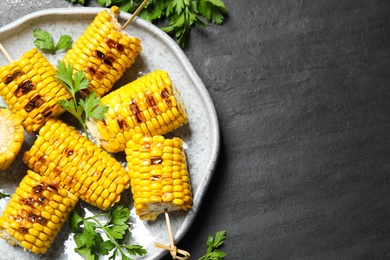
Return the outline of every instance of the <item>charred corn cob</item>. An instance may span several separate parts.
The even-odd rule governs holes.
[[[1,135],[0,140],[0,171],[6,170],[14,161],[19,153],[22,145],[24,141],[24,129],[22,125],[22,119],[17,115],[12,113],[11,110],[5,108],[3,109],[0,108],[0,131]]]
[[[192,207],[192,196],[189,176],[187,170],[187,166],[186,159],[183,148],[183,142],[180,138],[166,139],[162,136],[145,137],[140,134],[135,134],[130,141],[127,142],[126,155],[131,181],[131,186],[136,214],[143,220],[155,220],[159,214],[165,211],[186,210]]]
[[[101,99],[101,103],[108,106],[109,110],[105,115],[105,119],[101,121],[93,119],[87,122],[88,130],[90,131],[97,143],[110,152],[117,152],[124,151],[126,147],[126,142],[130,140],[135,133],[141,133],[146,136],[163,135],[170,132],[187,123],[187,117],[183,103],[179,99],[179,93],[173,88],[171,80],[167,72],[160,70],[156,70],[108,94]]]
[[[125,168],[115,159],[102,149],[97,146],[79,133],[77,130],[58,119],[50,119],[41,129],[37,138],[30,150],[25,152],[22,159],[31,169],[58,182],[61,186],[77,196],[82,200],[104,210],[113,206],[116,202],[120,200],[121,192],[130,186],[130,178]]]
[[[22,119],[24,129],[29,133],[33,133],[43,126],[49,117],[57,116],[64,112],[64,111],[58,103],[59,99],[69,99],[72,97],[64,85],[59,83],[55,77],[55,69],[43,55],[35,48],[27,52],[18,60],[0,68],[0,93],[8,106],[14,113],[19,115]]]
[[[46,252],[54,240],[59,231],[78,201],[78,198],[59,186],[58,183],[45,176],[40,176],[38,173],[28,170],[27,174],[22,180],[2,214],[0,218],[0,223],[1,237],[7,240],[12,245],[20,245],[26,250],[32,251],[37,254]]]
[[[72,65],[75,72],[81,70],[86,73],[86,77],[90,80],[90,84],[88,88],[82,92],[86,95],[94,90],[98,96],[102,96],[108,92],[114,84],[133,63],[138,55],[141,51],[141,43],[139,39],[131,36],[122,29],[117,19],[119,12],[119,7],[113,6],[110,11],[104,10],[97,14],[93,22],[87,28],[83,34],[78,38],[73,46],[65,55],[63,61],[68,64]]]

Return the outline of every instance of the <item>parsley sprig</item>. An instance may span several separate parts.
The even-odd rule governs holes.
[[[209,236],[207,240],[207,253],[202,257],[198,259],[200,260],[219,260],[224,258],[227,254],[219,249],[223,244],[225,240],[227,232],[225,230],[216,232],[215,237]]]
[[[10,197],[10,195],[0,192],[0,199],[7,197]]]
[[[70,229],[75,233],[74,238],[76,245],[75,251],[87,260],[93,260],[98,259],[99,255],[110,255],[109,259],[115,260],[116,259],[131,260],[130,255],[139,255],[141,256],[147,253],[143,247],[139,245],[123,245],[122,242],[129,228],[128,222],[130,215],[129,209],[123,206],[117,204],[107,213],[98,214],[90,217],[83,217],[75,211],[72,212],[70,218]],[[98,219],[106,219],[104,223]]]
[[[55,44],[53,39],[50,33],[39,28],[33,30],[33,35],[35,39],[34,41],[34,45],[39,49],[50,53],[53,54],[60,50],[64,50],[69,49],[72,45],[72,39],[70,35],[61,35],[57,43]]]
[[[212,24],[222,25],[225,17],[227,15],[228,11],[223,0],[168,0],[164,1],[158,0],[149,0],[145,7],[141,11],[139,14],[140,17],[151,22],[157,22],[162,20],[166,20],[169,22],[169,26],[162,27],[161,29],[168,33],[172,34],[177,38],[179,46],[183,47],[187,45],[190,33],[191,26],[199,26],[200,28],[204,28]],[[132,13],[140,6],[143,0],[96,0],[100,5],[106,7],[110,7],[114,5],[118,6],[122,11]],[[85,0],[67,0],[76,3],[85,5]]]
[[[108,106],[103,106],[100,102],[100,98],[96,96],[96,94],[93,90],[84,100],[77,97],[77,93],[80,91],[88,88],[90,81],[85,77],[85,73],[81,70],[77,71],[73,76],[73,68],[70,64],[68,65],[62,61],[58,59],[57,65],[56,76],[62,83],[68,89],[72,96],[72,100],[60,100],[60,105],[67,111],[77,118],[84,130],[87,139],[89,139],[86,124],[89,118],[94,118],[98,120],[104,120],[105,114],[108,110]]]

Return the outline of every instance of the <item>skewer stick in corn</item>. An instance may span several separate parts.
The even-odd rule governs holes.
[[[127,142],[126,155],[126,159],[131,180],[131,186],[136,214],[143,220],[154,220],[163,212],[165,215],[170,243],[170,247],[156,242],[156,246],[170,251],[173,259],[189,259],[189,253],[183,250],[175,248],[168,211],[189,210],[192,206],[192,196],[189,175],[188,175],[186,158],[183,147],[183,142],[180,138],[166,139],[162,136],[158,135],[151,137],[145,137],[140,134],[135,134],[130,141]]]
[[[122,27],[123,30],[126,29],[126,28],[135,18],[144,7],[146,4],[148,0],[144,0],[141,4],[132,15]]]
[[[160,70],[156,70],[108,94],[101,99],[101,104],[109,107],[108,111],[105,115],[105,119],[101,120],[90,119],[87,123],[88,129],[98,144],[110,152],[120,152],[125,150],[127,142],[131,139],[134,134],[139,133],[146,136],[163,135],[172,131],[187,123],[187,117],[184,105],[180,100],[180,96],[176,89],[172,86],[172,82],[167,72]]]
[[[58,116],[64,112],[59,103],[59,100],[64,99],[66,100],[72,97],[68,90],[55,77],[55,69],[37,48],[33,48],[22,55],[20,59],[0,68],[0,94],[13,113],[18,114],[21,118],[24,129],[30,134],[35,132],[41,128],[49,118]]]
[[[3,53],[9,62],[12,63],[13,61],[13,59],[12,58],[2,44],[0,42],[0,49]]]
[[[1,135],[0,140],[0,171],[7,170],[15,160],[20,151],[21,148],[24,141],[24,129],[22,125],[22,120],[17,114],[13,114],[12,111],[6,108],[0,108],[0,131]]]
[[[86,29],[64,56],[63,61],[72,66],[75,72],[81,70],[85,72],[90,84],[88,88],[82,91],[85,96],[94,90],[98,96],[103,96],[112,88],[114,84],[133,63],[140,52],[142,48],[140,39],[130,36],[126,31],[122,29],[120,24],[117,19],[119,14],[119,7],[113,6],[110,11],[104,10],[98,13],[92,23]]]
[[[180,249],[179,249],[175,246],[174,241],[171,224],[170,223],[170,218],[167,210],[165,210],[165,216],[167,227],[170,246],[167,246],[158,242],[155,242],[155,247],[161,248],[169,251],[172,257],[172,259],[179,259],[183,260],[191,258],[190,257],[190,253],[184,250]]]
[[[29,168],[58,182],[61,186],[77,196],[82,200],[104,210],[111,208],[115,203],[119,201],[123,190],[129,187],[130,183],[130,177],[125,168],[114,158],[78,132],[77,130],[58,119],[50,119],[40,130],[36,140],[30,150],[24,153],[23,160]]]
[[[166,139],[162,136],[158,135],[151,137],[146,137],[141,134],[135,134],[128,143],[125,151],[129,174],[130,174],[131,190],[133,197],[136,214],[143,220],[155,220],[158,215],[166,211],[189,210],[192,206],[192,196],[189,175],[187,169],[187,164],[183,146],[183,141],[176,137],[170,139]]]
[[[27,175],[22,180],[2,214],[0,218],[0,229],[1,237],[6,240],[12,245],[18,245],[37,254],[46,252],[54,240],[66,220],[78,201],[77,197],[61,187],[54,181],[46,176],[42,176],[28,169]]]

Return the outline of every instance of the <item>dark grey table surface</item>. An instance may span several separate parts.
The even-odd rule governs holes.
[[[189,45],[184,51],[207,87],[216,109],[220,123],[221,145],[219,160],[210,186],[195,222],[178,246],[190,251],[194,260],[204,254],[206,237],[220,230],[227,230],[227,239],[223,250],[228,253],[227,259],[390,259],[390,26],[390,0],[355,1],[349,0],[276,1],[265,0],[225,1],[230,13],[224,25],[192,30]],[[74,6],[65,0],[1,0],[0,5],[0,27],[32,12],[47,8]],[[89,6],[99,6],[95,1],[90,1]]]

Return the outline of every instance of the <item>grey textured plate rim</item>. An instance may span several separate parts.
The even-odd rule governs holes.
[[[198,185],[199,192],[193,193],[193,199],[194,209],[189,211],[182,224],[182,228],[175,234],[175,240],[177,244],[180,241],[190,228],[194,221],[209,185],[216,166],[219,155],[220,143],[220,136],[217,115],[213,103],[205,86],[201,79],[196,73],[192,65],[182,50],[172,38],[161,30],[156,26],[138,17],[132,22],[141,28],[150,32],[167,45],[183,66],[193,82],[195,82],[196,89],[202,100],[206,106],[206,110],[209,112],[210,126],[212,136],[210,136],[212,155],[205,168],[206,172]],[[69,8],[54,8],[37,11],[22,17],[0,28],[0,39],[7,35],[10,35],[16,28],[36,19],[40,19],[45,16],[50,16],[57,15],[60,17],[79,15],[94,15],[106,8],[94,7],[71,7]],[[148,259],[159,259],[168,252],[162,250],[161,252],[150,256]],[[121,12],[118,19],[126,20],[130,18],[130,14]]]

